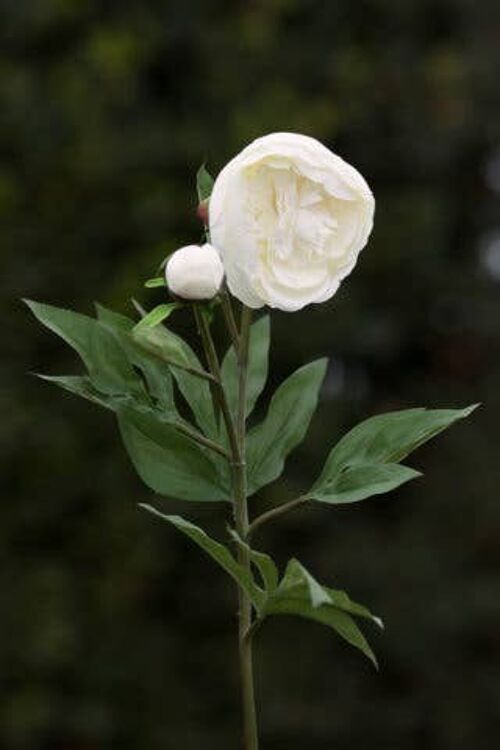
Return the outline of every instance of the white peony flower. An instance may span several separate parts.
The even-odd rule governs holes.
[[[209,219],[211,240],[222,256],[229,288],[233,295],[251,308],[267,305],[287,311],[295,311],[311,303],[323,302],[334,295],[343,279],[353,270],[359,253],[366,243],[372,228],[375,202],[367,183],[358,171],[311,137],[290,133],[274,133],[255,140],[227,164],[216,179],[209,205]]]
[[[204,300],[213,298],[219,292],[224,276],[224,269],[219,254],[208,242],[202,246],[194,245],[185,246],[174,252],[169,259],[166,266],[165,274],[168,287],[171,292],[181,298],[189,300]]]

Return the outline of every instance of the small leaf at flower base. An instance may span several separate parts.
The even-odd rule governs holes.
[[[272,399],[266,416],[263,422],[249,432],[247,443],[247,457],[249,494],[255,493],[258,489],[279,477],[282,472],[286,457],[303,439],[317,405],[319,392],[326,370],[327,359],[320,359],[301,368],[291,375],[277,390]]]
[[[167,319],[175,309],[177,309],[182,306],[178,303],[174,302],[175,303],[168,303],[159,305],[152,310],[141,319],[136,325],[134,329],[134,333],[150,328],[154,328]]]
[[[380,627],[381,623],[380,619],[371,614],[367,608],[352,601],[345,592],[323,587],[298,560],[292,559],[288,564],[284,575],[277,589],[267,599],[261,617],[276,614],[286,614],[297,615],[329,626],[348,642],[363,652],[377,668],[377,660],[365,637],[351,615],[369,619]]]
[[[470,415],[478,405],[473,405],[460,410],[418,408],[377,415],[359,424],[343,437],[330,453],[320,476],[306,497],[333,504],[356,502],[391,490],[421,474],[412,469],[398,463],[421,445],[457,421]]]
[[[160,277],[155,277],[147,280],[144,284],[145,287],[151,289],[153,288],[166,287],[166,281],[164,277],[162,276],[158,276]]]
[[[251,413],[258,398],[265,386],[267,380],[270,339],[270,316],[266,315],[262,317],[251,326],[249,340],[248,363],[246,395],[246,417]],[[233,345],[228,351],[223,361],[221,372],[224,389],[232,414],[236,415],[238,398],[238,371],[236,354]]]
[[[198,201],[201,202],[210,198],[214,184],[214,180],[207,170],[205,164],[204,164],[199,167],[196,177],[196,181]]]
[[[264,592],[257,586],[249,572],[235,560],[230,551],[222,544],[208,536],[204,530],[177,515],[165,515],[152,506],[140,503],[140,507],[168,522],[174,526],[193,541],[224,569],[248,594],[257,611],[261,610],[264,600]]]
[[[270,556],[262,552],[257,551],[253,549],[244,541],[241,538],[234,529],[229,529],[230,534],[238,546],[246,551],[250,557],[252,563],[256,566],[259,571],[267,593],[271,593],[277,588],[279,577],[278,569]]]
[[[137,472],[146,485],[159,494],[183,500],[206,502],[230,501],[230,490],[220,470],[221,459],[177,430],[174,425],[164,420],[154,412],[125,407],[118,410],[118,419],[123,441],[132,462]]]

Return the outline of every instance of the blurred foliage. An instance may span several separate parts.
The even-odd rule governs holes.
[[[161,300],[161,290],[143,291],[141,281],[153,275],[165,249],[199,239],[195,214],[195,170],[204,159],[214,173],[250,139],[272,130],[296,130],[316,136],[358,166],[374,189],[378,203],[375,233],[355,272],[331,303],[295,315],[273,314],[274,382],[307,360],[326,354],[333,358],[321,404],[306,446],[289,462],[288,483],[270,487],[255,504],[260,510],[295,494],[319,468],[333,439],[356,421],[379,410],[417,405],[458,406],[482,400],[485,407],[469,421],[416,455],[425,478],[394,494],[352,508],[300,510],[264,533],[259,542],[282,561],[294,553],[323,581],[345,588],[380,612],[389,627],[374,643],[382,661],[380,675],[318,627],[285,619],[269,624],[258,637],[257,668],[264,749],[274,750],[352,748],[463,750],[489,748],[497,732],[500,649],[499,551],[500,543],[498,428],[500,413],[500,105],[498,94],[500,22],[494,0],[369,0],[329,2],[316,0],[121,0],[4,0],[0,7],[0,229],[3,336],[0,444],[4,490],[0,529],[0,745],[7,750],[53,750],[234,748],[239,731],[234,592],[220,572],[173,532],[137,511],[137,502],[150,499],[129,465],[110,416],[27,376],[28,371],[74,372],[77,364],[65,346],[35,325],[17,299],[23,295],[88,312],[93,298],[125,312],[131,294],[150,306]],[[224,528],[212,509],[190,507],[192,519],[218,532]],[[179,503],[164,501],[169,512],[187,512]]]

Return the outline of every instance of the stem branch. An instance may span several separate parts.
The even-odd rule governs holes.
[[[263,524],[280,516],[285,513],[308,502],[309,498],[305,497],[300,497],[271,509],[257,517],[250,525],[247,532],[247,539]]]

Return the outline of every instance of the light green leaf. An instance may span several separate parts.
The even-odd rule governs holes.
[[[247,593],[257,611],[262,607],[264,600],[264,593],[255,583],[250,572],[237,562],[229,550],[222,544],[213,539],[202,529],[179,516],[163,514],[155,508],[146,504],[140,504],[140,507],[168,522],[191,539],[225,570]]]
[[[158,276],[160,277],[155,277],[147,280],[143,285],[147,288],[153,289],[152,288],[166,287],[166,281],[164,276]]]
[[[268,371],[268,363],[270,340],[270,316],[266,315],[262,317],[251,326],[249,341],[246,399],[246,417],[250,414],[267,381]],[[233,415],[237,414],[238,402],[238,370],[236,353],[232,345],[224,358],[221,370],[222,381],[228,402]]]
[[[207,170],[205,164],[202,164],[198,170],[196,177],[197,193],[199,202],[209,199],[214,185],[214,180]]]
[[[146,328],[142,330],[132,330],[132,336],[135,343],[140,349],[167,363],[176,365],[181,367],[190,365],[190,359],[187,355],[186,350],[187,346],[181,338],[168,329],[160,326],[153,328]]]
[[[278,388],[271,401],[267,415],[263,422],[249,432],[247,443],[247,457],[249,494],[255,493],[258,489],[279,477],[283,469],[285,460],[289,453],[301,442],[304,437],[317,404],[320,387],[326,371],[327,359],[319,359],[301,368],[294,373]]]
[[[299,561],[295,559],[291,559],[288,564],[280,586],[280,592],[290,592],[303,585],[306,587],[311,605],[316,608],[324,604],[331,604],[330,596],[324,591],[322,587],[316,580]]]
[[[126,448],[137,472],[146,485],[159,494],[190,501],[213,502],[230,500],[230,491],[220,467],[223,460],[212,456],[211,452],[179,432],[171,423],[163,421],[156,413],[129,408],[118,409],[118,419],[121,433]]]
[[[470,415],[479,406],[475,404],[464,409],[455,410],[449,409],[432,409],[418,408],[377,415],[362,422],[343,437],[330,453],[324,468],[325,475],[331,475],[340,468],[348,465],[378,463],[398,463],[421,445],[457,421]]]
[[[323,587],[323,590],[329,595],[332,605],[348,613],[368,620],[375,624],[380,630],[384,630],[384,625],[381,618],[371,613],[369,609],[362,605],[350,599],[346,592],[327,587]]]
[[[158,305],[147,314],[138,322],[134,328],[134,333],[137,333],[146,329],[153,328],[157,326],[168,318],[174,310],[182,306],[176,302]]]
[[[421,474],[398,463],[414,450],[458,420],[467,417],[478,405],[474,405],[460,410],[441,409],[433,410],[418,408],[374,416],[358,425],[342,438],[329,454],[323,470],[307,497],[332,504],[354,502],[391,490]]]
[[[264,553],[254,550],[244,541],[241,538],[234,529],[229,529],[229,533],[240,548],[246,551],[253,563],[259,571],[267,593],[273,592],[276,588],[278,584],[279,575],[278,570],[274,562],[270,556]]]
[[[38,320],[63,339],[78,352],[86,366],[94,386],[100,392],[111,395],[131,394],[140,400],[145,398],[144,388],[140,379],[128,361],[124,352],[110,331],[97,320],[75,312],[27,300],[26,303]]]
[[[421,473],[403,465],[391,463],[389,464],[370,464],[345,467],[333,476],[332,480],[312,489],[306,496],[319,501],[332,504],[343,504],[357,502],[372,496],[388,492],[413,479],[419,477]]]
[[[335,630],[341,637],[360,650],[377,666],[376,658],[366,639],[351,615],[360,616],[369,619],[380,626],[382,621],[375,617],[364,607],[352,601],[344,592],[331,589],[321,586],[311,574],[296,560],[290,560],[282,580],[274,593],[268,597],[262,613],[262,617],[275,614],[289,614],[301,616],[328,626]]]

